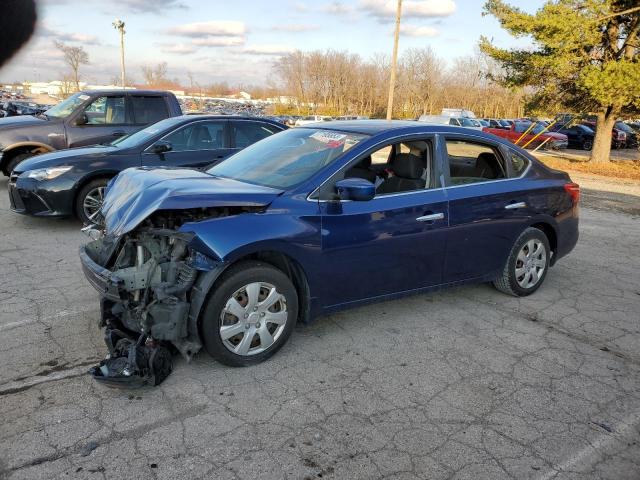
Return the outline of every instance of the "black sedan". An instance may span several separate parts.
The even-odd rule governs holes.
[[[566,135],[568,139],[568,147],[573,148],[587,150],[591,150],[593,146],[595,134],[592,129],[585,125],[578,124],[570,127],[562,128],[552,128],[552,131]]]
[[[221,116],[183,116],[166,119],[110,144],[64,150],[41,155],[25,160],[12,173],[9,183],[10,208],[17,213],[39,216],[67,216],[76,215],[85,223],[90,223],[101,206],[105,188],[110,179],[126,168],[144,166],[172,166],[198,168],[209,166],[258,141],[287,128],[282,124],[268,119]]]

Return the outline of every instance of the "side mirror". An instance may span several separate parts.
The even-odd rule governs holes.
[[[74,124],[75,126],[79,126],[88,124],[88,119],[87,115],[83,113],[83,114],[78,117],[74,120]]]
[[[375,185],[367,180],[359,178],[347,178],[337,182],[335,186],[340,199],[344,200],[363,201],[369,201],[375,197]]]
[[[153,153],[160,154],[171,151],[173,148],[171,142],[161,140],[157,142],[150,148]]]

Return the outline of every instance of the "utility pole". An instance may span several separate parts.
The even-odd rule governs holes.
[[[394,36],[394,43],[390,76],[390,81],[388,99],[387,114],[386,119],[391,121],[392,117],[394,94],[396,78],[397,61],[400,26],[401,16],[402,0],[398,0],[396,15],[396,20]]]
[[[122,88],[125,89],[126,87],[125,63],[124,56],[124,42],[125,28],[125,24],[121,19],[116,18],[112,24],[115,29],[119,31],[120,35],[120,46],[121,68],[121,80]]]

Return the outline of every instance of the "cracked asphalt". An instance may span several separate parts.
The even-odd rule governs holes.
[[[581,215],[581,239],[575,251],[552,268],[541,290],[524,300],[505,296],[487,285],[466,286],[370,306],[319,319],[310,326],[298,326],[289,343],[269,362],[243,370],[221,366],[202,352],[190,365],[178,358],[174,373],[159,387],[125,392],[97,386],[84,372],[106,353],[97,323],[97,295],[83,278],[76,252],[83,239],[76,221],[33,219],[9,212],[5,178],[0,188],[0,479],[282,479],[581,479],[640,479],[640,223],[637,207],[640,197],[622,194],[600,206],[598,196],[587,193]]]

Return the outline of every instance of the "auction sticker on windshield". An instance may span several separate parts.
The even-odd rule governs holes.
[[[322,131],[318,131],[309,136],[314,139],[324,143],[331,148],[336,148],[342,146],[347,135],[335,132]]]

